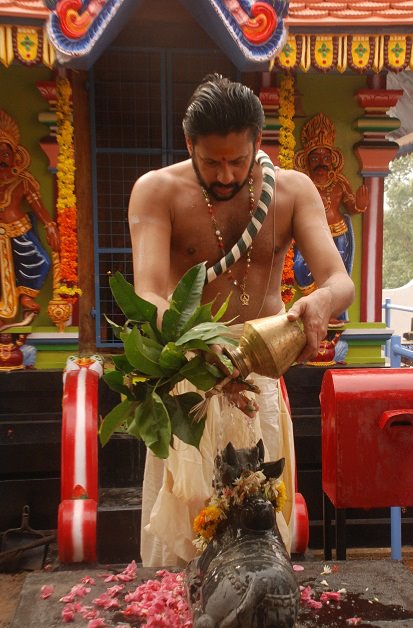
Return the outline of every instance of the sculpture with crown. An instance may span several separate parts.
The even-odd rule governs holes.
[[[39,183],[28,170],[31,160],[29,153],[20,143],[20,134],[18,126],[11,116],[0,109],[0,259],[1,263],[0,276],[0,333],[13,327],[22,327],[31,323],[41,309],[36,299],[40,292],[52,265],[57,268],[59,264],[59,229],[41,200]],[[52,262],[44,247],[30,217],[30,211],[44,225],[47,241],[52,251]]]
[[[364,184],[359,187],[354,194],[350,182],[342,173],[344,162],[343,153],[334,145],[336,136],[334,124],[324,113],[319,113],[308,121],[302,128],[301,137],[302,150],[296,152],[294,163],[295,168],[307,174],[312,180],[318,189],[324,205],[328,224],[336,246],[343,260],[347,272],[350,276],[352,271],[354,252],[354,235],[350,215],[365,212],[368,206],[369,198],[368,188]],[[302,294],[309,294],[317,287],[308,267],[297,247],[294,253],[294,267],[295,279]],[[348,319],[347,312],[343,312],[336,320],[330,322],[331,327],[340,326]],[[340,211],[343,206],[344,212]]]

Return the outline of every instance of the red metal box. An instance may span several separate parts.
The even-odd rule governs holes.
[[[375,508],[413,505],[413,368],[363,368],[359,369],[327,370],[323,378],[320,395],[322,426],[322,476],[323,490],[336,508]]]

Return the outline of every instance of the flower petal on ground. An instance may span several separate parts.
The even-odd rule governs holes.
[[[304,567],[302,565],[294,564],[293,565],[293,569],[295,572],[299,572],[304,571]]]
[[[52,584],[48,585],[43,585],[40,590],[40,594],[43,599],[48,599],[54,592],[54,585],[50,585]]]

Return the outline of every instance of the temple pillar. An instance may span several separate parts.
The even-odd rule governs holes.
[[[386,113],[391,107],[395,106],[398,100],[403,94],[403,90],[386,90],[381,75],[372,78],[369,87],[358,90],[355,95],[359,106],[366,111],[364,115],[355,121],[354,127],[363,135],[363,139],[354,146],[355,153],[360,165],[360,173],[369,189],[370,200],[368,209],[363,215],[362,243],[360,322],[382,322],[382,275],[383,253],[383,221],[384,179],[389,173],[389,163],[395,158],[400,146],[395,142],[386,140],[386,135],[400,127],[400,121],[396,118],[390,118]]]

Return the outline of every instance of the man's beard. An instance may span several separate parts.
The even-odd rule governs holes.
[[[234,183],[225,185],[218,182],[214,182],[208,186],[202,178],[193,153],[191,158],[194,171],[202,188],[207,192],[208,196],[216,201],[222,201],[220,202],[228,201],[234,198],[247,183],[255,161],[255,155],[254,153],[248,171],[248,176],[240,183]],[[223,195],[220,194],[220,190],[230,192]]]

